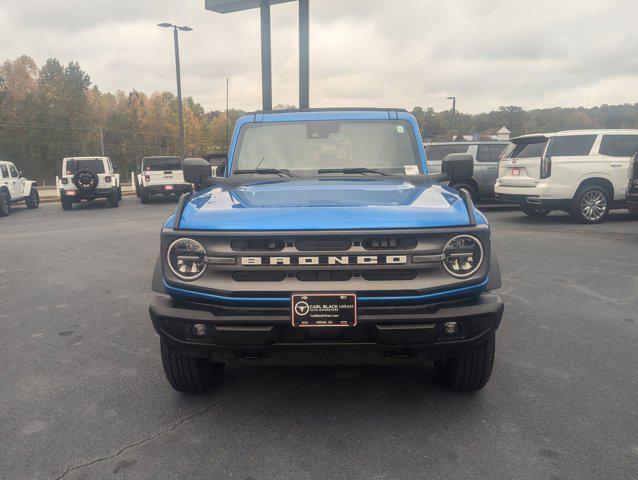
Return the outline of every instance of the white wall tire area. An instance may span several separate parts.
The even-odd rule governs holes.
[[[607,189],[599,185],[589,185],[580,188],[577,192],[572,202],[571,213],[579,222],[587,224],[594,224],[599,223],[607,217],[610,209],[611,197]]]

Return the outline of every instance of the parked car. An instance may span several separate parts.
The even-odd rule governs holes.
[[[583,223],[598,223],[607,216],[611,208],[623,208],[626,204],[627,182],[630,159],[638,150],[638,130],[581,130],[524,136],[512,139],[512,144],[504,154],[499,166],[499,177],[496,183],[495,192],[498,199],[518,203],[525,214],[535,217],[545,216],[553,210],[564,210]]]
[[[74,203],[78,203],[84,200],[93,201],[99,198],[104,198],[108,200],[111,207],[118,207],[122,194],[120,177],[109,157],[70,157],[63,159],[60,180],[60,192],[62,208],[69,211]]]
[[[12,162],[4,161],[0,161],[0,217],[9,216],[11,205],[21,202],[24,202],[28,209],[33,209],[38,208],[40,200],[38,191],[35,182],[25,179]]]
[[[498,162],[500,156],[510,143],[506,141],[491,141],[487,142],[461,142],[439,143],[426,143],[425,147],[428,166],[432,173],[440,173],[442,160],[449,154],[455,153],[470,154],[474,160],[474,174],[471,179],[463,181],[454,181],[449,185],[458,190],[466,190],[475,202],[482,198],[489,198],[494,196],[494,187],[498,174]]]
[[[174,213],[163,225],[152,287],[158,293],[150,307],[150,315],[158,335],[165,376],[175,390],[191,393],[205,392],[221,379],[225,363],[307,364],[434,362],[438,380],[453,391],[473,391],[482,388],[491,376],[496,336],[504,306],[496,291],[500,286],[500,274],[486,218],[477,210],[467,192],[459,193],[438,181],[471,178],[474,158],[466,154],[448,155],[443,161],[442,174],[429,175],[417,120],[405,110],[354,109],[350,110],[311,110],[260,113],[243,116],[237,123],[228,159],[213,178],[210,163],[203,158],[184,161],[184,178],[195,186],[196,193],[183,195]]]
[[[632,158],[630,163],[629,170],[629,181],[627,189],[627,194],[626,199],[627,203],[627,207],[629,211],[632,215],[638,215],[638,152]]]
[[[154,156],[150,157],[146,157],[142,160],[140,171],[135,177],[135,185],[137,194],[143,204],[148,203],[149,199],[152,195],[161,195],[165,196],[174,195],[178,198],[184,193],[192,191],[192,186],[184,181],[182,162],[181,158],[173,156]]]

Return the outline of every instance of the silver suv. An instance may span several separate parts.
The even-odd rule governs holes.
[[[485,142],[461,142],[439,143],[426,143],[425,146],[427,162],[431,173],[439,173],[441,169],[441,164],[444,157],[450,154],[457,153],[470,154],[474,159],[474,175],[470,180],[458,181],[449,185],[458,190],[466,190],[475,202],[482,198],[492,198],[494,194],[494,188],[498,175],[498,160],[510,141],[494,141]]]

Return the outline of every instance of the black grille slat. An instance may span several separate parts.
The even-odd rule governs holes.
[[[336,252],[347,251],[352,248],[352,240],[345,238],[311,238],[309,239],[301,239],[294,242],[296,249],[300,251],[313,251],[320,252],[331,251]]]

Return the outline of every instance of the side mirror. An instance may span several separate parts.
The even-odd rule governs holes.
[[[456,153],[446,155],[442,160],[441,173],[447,177],[450,181],[463,180],[469,179],[473,176],[474,162],[473,156],[469,154]]]
[[[183,174],[186,182],[194,184],[198,187],[205,185],[211,178],[211,164],[206,160],[202,158],[191,158],[183,160]]]

